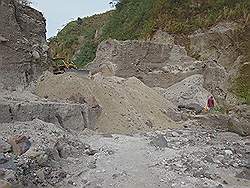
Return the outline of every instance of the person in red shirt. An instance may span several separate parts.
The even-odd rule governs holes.
[[[207,101],[207,106],[209,111],[213,109],[215,106],[215,101],[213,96],[210,96]]]

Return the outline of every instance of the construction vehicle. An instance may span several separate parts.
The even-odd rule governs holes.
[[[71,63],[66,62],[65,59],[66,58],[54,58],[52,59],[55,64],[53,67],[53,73],[56,74],[62,74],[68,71],[69,70],[76,70],[78,69],[76,65],[75,64],[71,62]]]
[[[53,69],[53,73],[57,75],[60,74],[62,74],[68,72],[73,72],[85,77],[88,77],[89,75],[89,70],[83,69],[79,69],[73,62],[69,63],[65,61],[65,58],[56,58],[52,59],[54,63]]]

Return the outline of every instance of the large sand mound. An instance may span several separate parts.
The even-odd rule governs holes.
[[[176,114],[174,105],[165,99],[155,91],[145,85],[139,80],[133,77],[126,79],[115,77],[104,78],[98,81],[94,81],[80,76],[75,73],[68,73],[61,75],[54,75],[50,73],[47,73],[41,77],[37,85],[37,94],[42,97],[45,97],[51,100],[64,100],[76,102],[81,102],[86,101],[93,107],[98,103],[103,109],[102,114],[98,120],[96,129],[101,132],[108,133],[133,133],[141,131],[146,131],[164,129],[177,126],[170,118],[170,116],[175,116]]]

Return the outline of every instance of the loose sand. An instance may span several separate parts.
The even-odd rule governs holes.
[[[94,106],[97,102],[103,109],[102,113],[97,123],[97,131],[108,133],[132,133],[177,127],[179,126],[169,118],[170,114],[175,114],[175,108],[173,104],[165,99],[155,91],[145,85],[139,80],[133,77],[131,78],[125,79],[117,77],[108,77],[94,81],[75,73],[68,73],[60,75],[54,75],[48,72],[39,79],[37,86],[37,94],[42,97],[46,97],[50,100],[65,100],[69,102],[73,102],[80,101],[84,98],[90,106]]]

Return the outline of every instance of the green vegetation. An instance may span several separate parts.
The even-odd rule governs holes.
[[[154,21],[151,19],[153,15],[152,16],[152,11],[155,0],[139,0],[135,1],[131,0],[124,0],[119,3],[118,2],[117,9],[116,9],[107,23],[104,27],[103,32],[103,39],[110,38],[114,38],[120,40],[134,39],[143,38],[146,34],[151,32],[151,31],[154,26]]]
[[[235,20],[239,21],[242,16],[250,10],[250,5],[248,0],[195,0],[197,1],[191,0],[170,0],[169,2],[164,0],[158,0],[162,3],[162,7],[157,7],[155,12],[159,12],[156,25],[166,31],[172,33],[187,33],[192,32],[200,28],[205,28],[209,27],[222,20]]]
[[[77,66],[78,67],[80,67],[85,66],[85,65],[93,60],[94,60],[96,51],[97,45],[96,43],[93,43],[89,41],[87,41],[81,48],[79,53],[77,54],[74,62]]]
[[[117,6],[116,10],[107,23],[104,28],[104,38],[110,37],[122,40],[142,38],[148,38],[158,29],[171,33],[179,33],[183,34],[192,32],[200,28],[206,28],[222,20],[238,20],[243,19],[246,14],[250,12],[250,0],[139,0],[135,1],[131,0],[122,0]]]
[[[244,23],[248,18],[250,10],[250,0],[135,0],[120,0],[116,6],[116,10],[103,14],[82,19],[82,24],[78,21],[74,21],[68,24],[55,38],[51,39],[50,46],[54,57],[63,57],[68,61],[74,61],[78,65],[83,66],[92,61],[95,57],[96,48],[101,41],[110,38],[121,40],[136,39],[147,39],[151,37],[156,30],[160,29],[167,32],[181,35],[189,33],[201,28],[206,28],[211,26],[222,20],[233,20]]]
[[[219,106],[215,106],[212,110],[213,113],[226,114],[227,112],[226,108],[224,108],[226,107],[221,105]]]
[[[242,102],[250,105],[250,64],[248,63],[243,64],[245,65],[241,65],[238,76],[234,81],[232,85],[232,92],[238,96],[242,101]],[[245,58],[243,62],[250,62],[250,21],[249,19],[247,24],[246,22],[246,25],[240,33],[239,38],[240,43],[239,45],[239,49],[244,56]]]
[[[49,39],[53,58],[65,58],[65,61],[69,62],[72,61],[80,67],[85,65],[93,60],[95,56],[96,49],[100,41],[100,33],[102,32],[102,28],[104,24],[110,16],[111,12],[107,12],[107,13],[84,18],[82,19],[79,18],[77,21],[73,21],[68,24],[60,31],[56,37]]]
[[[240,71],[239,77],[235,79],[234,83],[233,84],[233,91],[242,101],[242,102],[247,104],[250,105],[250,65],[249,63],[244,65],[243,65]]]

